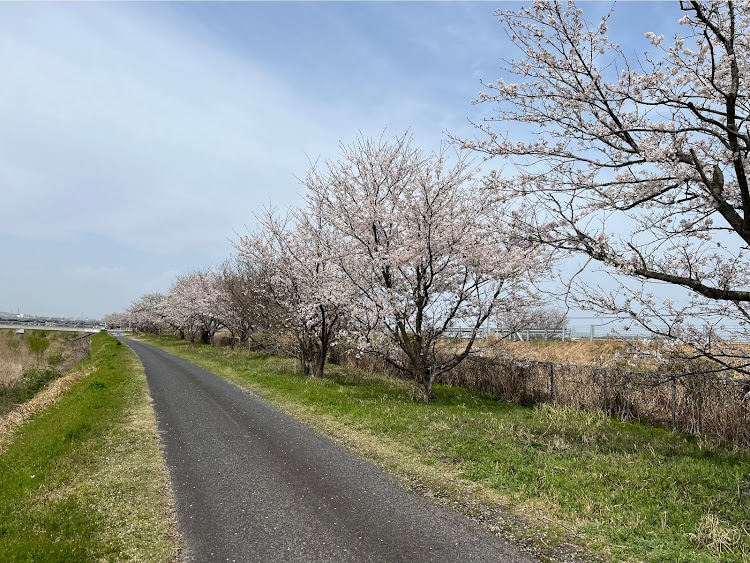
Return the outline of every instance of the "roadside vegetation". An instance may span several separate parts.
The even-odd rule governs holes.
[[[91,355],[86,361],[84,376],[53,404],[16,429],[0,455],[0,561],[174,561],[177,553],[177,538],[172,521],[167,477],[157,440],[155,422],[143,370],[135,355],[118,341],[104,333],[92,336]]]
[[[216,347],[196,346],[173,338],[147,336],[146,340],[235,382],[397,475],[406,486],[457,508],[508,539],[532,546],[542,557],[570,549],[613,561],[743,561],[750,557],[750,453],[723,448],[699,438],[630,422],[623,423],[599,413],[552,406],[526,407],[506,403],[463,389],[436,386],[434,401],[427,405],[411,400],[411,386],[406,382],[331,365],[324,379],[312,379],[297,373],[295,360]],[[510,512],[510,520],[500,512]]]
[[[88,354],[89,335],[72,332],[27,331],[23,334],[17,334],[12,330],[1,330],[0,335],[0,417],[18,405],[28,400],[51,382],[58,378]]]

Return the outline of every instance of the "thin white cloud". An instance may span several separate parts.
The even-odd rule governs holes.
[[[428,26],[445,17],[426,6],[385,4],[324,4],[303,8],[261,3],[214,6],[111,3],[0,3],[0,211],[0,241],[10,241],[13,272],[0,279],[0,294],[9,307],[50,314],[101,314],[122,308],[143,293],[166,290],[178,270],[216,265],[229,255],[234,234],[254,225],[252,212],[270,201],[279,208],[301,203],[302,188],[294,176],[303,176],[310,157],[337,158],[339,140],[349,143],[358,133],[396,135],[411,127],[416,142],[428,149],[437,148],[444,130],[463,124],[476,86],[460,61],[473,61],[469,40],[461,40],[458,28],[440,56],[442,30],[419,24],[419,13],[432,14]],[[431,47],[411,47],[405,36],[419,37],[424,32]],[[226,18],[245,17],[239,27]],[[466,96],[459,85],[468,76]],[[209,25],[204,16],[220,18]],[[254,29],[260,41],[249,41]],[[453,10],[448,3],[439,12]]]
[[[0,88],[0,179],[5,188],[5,204],[14,214],[0,228],[7,231],[30,230],[38,236],[57,237],[78,233],[105,232],[140,246],[152,246],[155,234],[166,250],[200,243],[215,230],[246,220],[255,197],[268,191],[278,191],[286,183],[295,188],[290,163],[304,163],[304,154],[290,159],[290,132],[307,139],[320,134],[319,127],[295,107],[295,92],[258,71],[250,62],[196,41],[175,29],[144,18],[126,6],[58,6],[30,7],[5,5],[0,23],[0,62],[5,72]]]

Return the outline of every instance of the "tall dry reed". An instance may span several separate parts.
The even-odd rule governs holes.
[[[12,385],[20,379],[24,373],[34,367],[37,358],[28,348],[23,341],[21,335],[17,335],[12,331],[0,331],[0,386],[7,385]]]
[[[23,374],[35,369],[55,368],[62,373],[71,368],[73,364],[87,355],[90,342],[90,334],[81,335],[73,332],[58,332],[28,331],[24,334],[17,334],[12,330],[0,330],[0,386],[14,385],[22,378]]]

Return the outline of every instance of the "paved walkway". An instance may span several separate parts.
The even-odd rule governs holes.
[[[322,436],[220,378],[184,360],[141,342],[124,340],[137,354],[144,365],[155,408],[175,495],[178,525],[186,545],[186,560],[202,562],[224,561],[259,562],[295,561],[304,562],[372,561],[385,562],[530,562],[534,560],[461,515],[401,489],[392,478],[370,463],[360,459]]]

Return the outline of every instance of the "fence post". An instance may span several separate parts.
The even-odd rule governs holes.
[[[608,385],[607,370],[599,369],[600,373],[602,374],[603,386],[603,409],[606,414],[609,414],[608,401]]]
[[[671,398],[672,420],[672,428],[675,432],[677,428],[676,413],[676,376],[673,374],[671,377]]]
[[[556,397],[555,397],[554,374],[554,364],[550,362],[549,368],[550,366],[550,375],[549,373],[550,381],[550,394],[551,400],[554,404]]]
[[[590,331],[589,340],[592,341],[594,340],[595,329],[595,325],[591,324],[593,325],[590,325]]]

